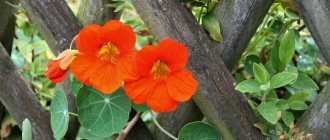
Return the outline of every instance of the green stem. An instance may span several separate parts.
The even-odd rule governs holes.
[[[198,22],[199,24],[201,20],[202,11],[203,13],[204,6],[203,6],[200,11],[199,13]]]
[[[72,112],[68,112],[69,114],[70,115],[78,117],[78,114]]]
[[[262,102],[265,102],[268,94],[269,92],[269,90],[265,90],[267,91],[263,91],[263,97]]]
[[[174,140],[178,140],[178,138],[174,136],[164,129],[158,122],[154,116],[152,111],[150,111],[150,113],[152,117],[153,121],[155,124],[161,131]]]

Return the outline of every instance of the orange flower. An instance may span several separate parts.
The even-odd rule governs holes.
[[[66,77],[67,72],[70,65],[73,60],[79,53],[77,50],[66,49],[68,50],[63,51],[58,57],[52,60],[48,63],[48,69],[45,73],[45,74],[51,81],[55,83],[60,82],[62,82]]]
[[[123,80],[133,78],[132,67],[133,60],[135,56],[136,52],[134,49],[136,38],[132,28],[128,25],[126,25],[116,20],[111,20],[103,26],[95,25],[95,24],[87,26],[80,31],[76,40],[75,41],[77,48],[81,54],[72,61],[71,70],[73,74],[77,79],[85,84],[93,87],[104,94],[108,94],[113,92],[117,89],[122,85]]]
[[[167,39],[160,42],[158,46],[147,46],[137,53],[135,63],[136,61],[136,72],[139,77],[139,79],[131,81],[125,81],[124,88],[127,95],[132,99],[134,103],[139,104],[147,103],[148,106],[153,110],[157,112],[166,112],[173,111],[177,106],[179,102],[183,102],[189,100],[194,93],[198,85],[197,81],[193,77],[191,72],[184,69],[188,59],[188,52],[185,46],[173,40]]]

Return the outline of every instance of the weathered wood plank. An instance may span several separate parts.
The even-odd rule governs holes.
[[[33,139],[38,140],[49,140],[53,139],[53,134],[50,125],[50,117],[44,108],[43,108],[33,92],[29,87],[20,74],[20,73],[16,68],[11,59],[4,48],[0,42],[0,82],[1,80],[0,89],[0,99],[1,101],[9,112],[17,122],[20,128],[22,128],[22,123],[25,118],[27,118],[31,121],[33,135]]]
[[[273,4],[274,0],[222,0],[221,4],[215,8],[214,12],[218,17],[221,23],[221,32],[224,39],[223,43],[218,44],[217,51],[216,53],[220,54],[228,69],[231,70],[237,63],[240,57],[244,50],[248,45],[251,39],[255,33],[257,29],[262,22],[270,7]]]
[[[212,44],[191,13],[191,12],[186,9],[180,1],[174,0],[168,0],[164,1],[160,0],[133,0],[133,4],[149,29],[158,39],[171,38],[175,39],[187,45],[189,49],[190,57],[188,68],[192,70],[199,82],[201,93],[195,95],[193,98],[209,121],[213,123],[222,133],[226,139],[263,139],[263,137],[258,130],[254,128],[252,124],[255,123],[256,119],[252,110],[250,109],[244,96],[236,91],[234,89],[235,82],[219,55],[214,55],[213,49],[209,48]]]
[[[110,19],[119,19],[121,15],[121,13],[119,12],[115,13],[114,11],[115,9],[108,6],[107,5],[109,4],[109,0],[92,0],[94,1],[88,0],[81,0],[77,16],[79,20],[84,26],[89,25],[95,23],[101,25],[102,25]]]
[[[318,96],[317,99],[309,108],[299,119],[296,124],[301,131],[305,131],[308,133],[312,134],[313,139],[318,140],[326,140],[330,139],[330,88],[330,82],[329,82]]]
[[[5,0],[0,0],[0,37],[0,41],[3,45],[9,54],[10,56],[12,47],[15,31],[15,25],[16,18],[14,14],[15,14],[16,9],[8,4],[7,4]],[[18,0],[11,0],[10,3],[14,5],[18,4]]]
[[[224,62],[230,71],[239,59],[244,50],[247,46],[254,33],[255,33],[258,27],[261,23],[268,10],[273,2],[272,0],[253,0],[255,1],[247,0],[234,0],[232,1],[223,1],[215,7],[213,13],[217,15],[218,18],[221,22],[222,34],[224,37],[224,43],[219,43],[213,42],[213,47],[217,48],[217,53],[222,56]],[[193,109],[194,105],[193,106],[194,102],[189,102],[184,105],[180,105],[177,109],[185,112],[178,111],[167,113],[161,114],[157,117],[160,124],[173,135],[177,135],[180,129],[186,124],[190,121],[194,121],[201,120],[201,116],[200,112],[198,108]],[[171,139],[162,133],[161,134],[159,129],[155,129],[154,134],[161,136],[160,139],[164,140],[166,139]]]

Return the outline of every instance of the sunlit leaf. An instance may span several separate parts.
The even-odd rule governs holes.
[[[235,89],[239,91],[245,93],[243,92],[247,92],[252,93],[261,91],[259,82],[253,79],[251,80],[246,80],[238,84]]]
[[[277,74],[272,77],[270,81],[271,87],[272,88],[277,88],[282,87],[288,84],[293,81],[297,78],[297,75],[293,73],[287,72],[284,72]]]
[[[259,83],[265,83],[269,81],[269,74],[265,67],[261,64],[258,64],[254,63],[253,66],[254,75],[256,79]]]

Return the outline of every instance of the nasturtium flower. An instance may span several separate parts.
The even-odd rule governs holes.
[[[141,104],[146,103],[153,110],[157,112],[166,112],[173,111],[178,106],[179,102],[183,102],[189,100],[197,89],[198,84],[190,71],[184,69],[188,59],[188,52],[186,47],[182,44],[170,39],[162,40],[157,46],[147,46],[143,48],[136,54],[135,63],[135,72],[139,79],[130,81],[125,81],[124,86],[127,96],[131,98],[135,104]]]
[[[51,81],[55,83],[64,81],[66,77],[69,67],[73,60],[79,53],[79,51],[75,50],[68,49],[64,51],[58,56],[58,57],[48,62],[48,68],[45,74]]]
[[[113,92],[121,86],[124,80],[134,78],[134,74],[132,72],[133,60],[137,51],[133,49],[136,41],[135,35],[131,26],[123,24],[119,21],[115,20],[111,20],[104,25],[100,26],[95,24],[87,26],[80,31],[76,40],[75,39],[76,46],[80,53],[73,61],[71,65],[71,70],[73,74],[78,80],[82,82],[86,85],[91,86],[101,92],[105,94],[109,94]]]

